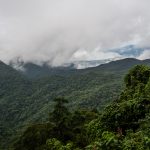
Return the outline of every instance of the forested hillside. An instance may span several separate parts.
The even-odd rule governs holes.
[[[73,111],[77,109],[83,110],[88,108],[90,111],[94,109],[98,109],[100,111],[108,104],[114,100],[116,100],[124,87],[122,83],[124,75],[127,73],[128,69],[138,64],[143,64],[150,65],[150,60],[141,61],[134,59],[125,59],[123,60],[115,61],[110,63],[98,66],[98,67],[80,70],[77,70],[71,67],[65,68],[60,67],[58,68],[49,68],[48,66],[44,66],[44,72],[43,70],[43,66],[38,66],[34,64],[34,67],[32,71],[33,64],[25,64],[25,71],[20,71],[14,69],[10,66],[0,62],[0,142],[3,147],[7,146],[15,141],[18,136],[29,126],[33,123],[37,123],[46,122],[49,120],[49,114],[53,109],[54,104],[53,99],[57,97],[63,97],[69,101],[67,105],[69,109]]]
[[[137,65],[129,71],[129,73],[125,76],[124,81],[125,87],[118,99],[111,102],[103,111],[99,112],[95,109],[89,110],[84,110],[78,109],[72,112],[68,110],[70,109],[65,104],[69,102],[63,98],[58,98],[54,99],[55,104],[53,110],[49,115],[49,119],[46,123],[40,124],[36,124],[29,127],[27,129],[14,144],[14,149],[17,150],[84,150],[146,150],[150,150],[150,91],[150,68],[146,66],[141,65]]]

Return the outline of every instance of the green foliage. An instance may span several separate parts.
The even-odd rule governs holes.
[[[122,141],[127,134],[127,130],[132,129],[134,134],[139,130],[143,132],[143,134],[149,137],[149,107],[150,91],[149,68],[142,65],[139,65],[129,71],[129,72],[125,78],[125,89],[121,94],[119,99],[118,96],[122,89],[122,79],[127,70],[132,66],[143,63],[150,64],[148,61],[143,62],[131,59],[127,59],[109,63],[95,68],[80,70],[54,70],[46,75],[44,75],[38,67],[38,72],[43,75],[37,78],[33,74],[32,78],[28,78],[26,73],[21,73],[12,68],[4,63],[0,62],[0,139],[3,149],[8,149],[7,146],[14,142],[17,137],[21,137],[17,145],[21,145],[28,139],[33,140],[33,145],[42,149],[45,145],[47,139],[57,138],[64,146],[71,141],[77,147],[82,148],[95,142],[100,142],[103,133],[107,131],[123,138]],[[41,125],[44,126],[48,120],[50,121],[49,126],[44,128],[35,126],[35,130],[25,130],[27,129],[30,124],[42,122]],[[54,106],[53,98],[62,96],[69,100],[68,104],[63,102],[64,99],[56,99],[60,102]],[[96,108],[102,111],[97,120],[97,113],[94,111],[86,111],[87,107],[91,109]],[[113,102],[103,110],[104,107],[111,102]],[[50,110],[52,113],[48,116]],[[22,134],[22,131],[27,131]]]
[[[143,149],[149,150],[150,148],[149,142],[150,142],[150,106],[149,92],[150,84],[149,85],[150,79],[149,80],[150,75],[150,71],[149,67],[146,67],[142,65],[140,66],[138,65],[129,71],[129,72],[125,78],[125,82],[126,86],[125,90],[122,93],[119,99],[115,101],[104,109],[104,110],[101,114],[98,119],[94,120],[90,123],[89,123],[87,127],[87,131],[90,143],[93,143],[91,146],[91,144],[88,146],[92,149],[95,145],[99,148],[97,149],[110,149],[114,150],[118,149],[123,150],[145,150]],[[106,143],[108,142],[109,144],[109,140],[113,142],[111,146]],[[112,133],[110,134],[109,134],[105,136],[104,137],[105,133]],[[102,144],[104,147],[102,148]]]
[[[63,98],[57,98],[53,100],[56,102],[56,106],[55,104],[54,109],[52,113],[50,113],[50,121],[53,122],[58,125],[59,124],[65,121],[66,118],[69,117],[70,114],[68,109],[66,108],[64,104],[69,102],[65,99]]]
[[[37,125],[33,125],[27,128],[27,129],[17,142],[15,144],[15,150],[19,150],[23,149],[28,150],[34,150],[38,147],[40,147],[45,144],[45,141],[52,136],[52,130],[53,132],[52,128],[53,129],[51,124],[39,124]]]
[[[122,149],[125,150],[149,150],[150,148],[150,137],[149,137],[146,135],[142,133],[144,132],[140,131],[139,132],[133,133],[134,132],[129,132],[125,138],[124,139],[122,143]]]
[[[111,132],[105,131],[104,133],[103,131],[101,138],[97,141],[95,141],[90,145],[86,147],[87,150],[91,150],[95,149],[102,150],[120,150],[120,145],[118,137],[113,133]]]
[[[137,86],[139,84],[147,84],[148,80],[149,80],[150,72],[150,68],[146,66],[142,65],[138,65],[136,66],[132,69],[131,69],[127,75],[125,77],[125,83],[127,88],[131,87],[133,88]]]
[[[45,150],[72,150],[73,148],[73,144],[72,143],[68,143],[65,145],[64,145],[59,141],[57,139],[53,138],[54,139],[48,139],[46,143],[46,146]]]
[[[71,123],[70,122],[71,114],[68,109],[65,105],[65,104],[69,102],[66,99],[62,98],[58,98],[54,99],[54,101],[56,104],[55,103],[54,110],[53,109],[52,113],[50,113],[50,117],[49,121],[54,124],[54,133],[57,138],[62,141],[67,141],[72,138],[70,137],[72,136],[70,132],[70,127]]]
[[[70,110],[73,111],[79,108],[91,109],[95,108],[102,109],[108,103],[112,100],[118,97],[121,90],[121,80],[124,73],[118,70],[110,71],[107,68],[102,71],[99,67],[90,69],[80,70],[70,70],[66,68],[65,70],[57,70],[57,67],[54,71],[49,70],[51,73],[44,76],[42,75],[41,78],[28,78],[26,75],[27,72],[21,72],[17,71],[11,67],[1,62],[0,65],[0,128],[3,128],[2,134],[0,134],[0,144],[7,146],[11,143],[26,129],[28,125],[43,122],[47,122],[49,118],[49,113],[53,108],[53,99],[56,97],[64,97],[69,100],[69,104],[67,104]],[[33,73],[35,73],[34,68],[30,66]],[[43,69],[42,70],[38,69],[38,72],[42,74]]]
[[[55,101],[54,109],[50,114],[50,116],[49,123],[42,124],[38,125],[34,125],[27,128],[27,129],[24,133],[14,145],[15,150],[44,150],[42,149],[49,150],[70,150],[76,148],[81,148],[86,146],[87,144],[86,133],[84,128],[86,123],[87,124],[92,120],[98,116],[97,111],[95,110],[90,110],[92,111],[86,110],[76,111],[72,113],[70,112],[66,106],[67,100],[63,98],[58,98],[54,99],[54,103]]]
[[[66,106],[67,100],[63,98],[57,98],[53,101],[55,102],[54,109],[50,114],[50,122],[48,127],[37,131],[37,128],[32,129],[28,128],[17,144],[15,145],[16,149],[15,150],[23,149],[28,150],[43,150],[41,149],[50,150],[71,150],[75,149],[98,150],[150,150],[150,103],[149,94],[145,95],[145,93],[148,93],[149,85],[149,78],[150,74],[148,73],[145,74],[149,68],[144,66],[137,66],[131,70],[127,76],[130,78],[134,71],[134,76],[136,83],[132,82],[130,86],[126,83],[125,91],[121,93],[120,99],[113,102],[109,105],[99,114],[97,110],[94,109],[90,111],[84,110],[78,110],[73,113],[70,112]],[[143,89],[139,90],[140,85],[142,84]],[[129,95],[132,90],[132,96]]]

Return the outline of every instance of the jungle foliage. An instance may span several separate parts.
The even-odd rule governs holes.
[[[121,93],[119,98],[111,102],[103,111],[99,112],[95,109],[91,110],[82,110],[70,111],[67,106],[68,101],[62,97],[54,99],[54,108],[49,115],[49,120],[47,123],[39,124],[34,125],[29,127],[19,139],[15,142],[14,147],[15,150],[149,150],[150,148],[150,68],[146,66],[142,65],[137,65],[129,71],[124,80],[125,84],[125,88]]]
[[[50,118],[49,113],[52,113],[55,109],[56,101],[52,101],[57,97],[63,97],[69,101],[65,105],[69,118],[72,118],[81,113],[85,114],[85,110],[90,112],[96,109],[99,111],[98,118],[103,114],[102,120],[105,120],[105,115],[107,119],[108,114],[104,113],[111,109],[115,111],[109,113],[112,116],[107,123],[111,123],[111,118],[114,122],[114,115],[125,105],[128,109],[128,106],[141,105],[138,107],[143,107],[139,101],[135,101],[135,99],[143,94],[143,97],[149,94],[145,94],[149,89],[149,74],[141,68],[137,73],[138,78],[134,78],[136,71],[132,73],[132,77],[130,80],[130,76],[126,76],[124,85],[122,84],[123,76],[127,73],[128,69],[138,64],[144,64],[150,66],[150,60],[145,60],[141,61],[136,59],[129,58],[120,60],[101,65],[97,67],[80,70],[71,67],[65,67],[51,68],[45,65],[41,66],[29,63],[25,65],[23,70],[16,70],[11,65],[7,65],[0,61],[0,148],[8,150],[8,147],[12,147],[12,143],[15,143],[31,125],[36,126],[34,132],[38,132],[35,130],[39,127],[38,135],[41,131],[43,134],[47,134],[52,131],[54,125],[51,121],[56,119],[56,117]],[[115,124],[114,127],[106,127],[107,130],[115,132],[117,128],[123,132],[125,128],[121,129],[120,128],[125,125],[120,125],[119,128]],[[49,137],[56,139],[51,142],[58,141],[65,147],[68,143],[64,142],[63,138],[59,139],[58,137]],[[86,122],[81,124],[86,124],[83,131],[87,131],[87,123],[89,128],[93,121],[93,117]],[[76,137],[74,136],[73,144],[77,138],[77,136],[80,142],[83,138],[78,133]],[[91,145],[89,137],[85,142],[81,142],[84,146],[88,144]],[[74,127],[80,125],[80,119],[73,123]],[[145,116],[144,110],[142,114],[137,112],[137,117]],[[137,126],[137,120],[135,120],[135,124],[130,124],[133,126]],[[127,121],[134,116],[130,116],[129,118],[123,118]],[[122,90],[126,85],[126,88],[118,98]],[[123,116],[123,112],[117,115],[121,115],[120,119]],[[73,131],[67,130],[69,132],[74,133]],[[124,100],[129,101],[126,104]],[[144,79],[140,77],[144,75]],[[148,121],[149,116],[146,116]],[[95,123],[99,126],[98,122]],[[144,89],[146,84],[146,90]],[[98,132],[102,132],[99,129]],[[47,140],[47,135],[45,137]],[[70,141],[68,141],[70,146]],[[112,105],[107,106],[108,104]]]

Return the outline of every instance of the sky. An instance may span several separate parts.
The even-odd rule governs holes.
[[[46,62],[53,66],[58,66],[70,61],[87,60],[92,60],[115,59],[126,57],[121,51],[121,47],[125,47],[129,45],[134,45],[140,51],[138,56],[135,56],[139,59],[146,59],[150,58],[150,16],[150,0],[0,0],[0,60],[1,60],[7,63],[11,60],[19,58],[27,62],[41,63]],[[130,49],[130,57],[134,56],[132,53],[133,49]]]

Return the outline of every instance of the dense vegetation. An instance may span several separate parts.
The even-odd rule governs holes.
[[[46,131],[45,126],[50,130],[54,124],[54,123],[43,124],[50,119],[48,114],[53,111],[55,103],[53,99],[57,97],[63,97],[69,101],[67,105],[68,111],[71,116],[70,118],[76,114],[73,113],[78,112],[81,116],[84,115],[86,108],[86,114],[91,113],[96,109],[102,113],[103,108],[109,103],[118,98],[118,96],[123,88],[122,84],[122,80],[124,75],[130,67],[139,64],[150,64],[150,60],[141,61],[134,59],[127,59],[113,62],[93,68],[81,70],[77,70],[72,68],[48,68],[47,66],[41,67],[35,65],[33,70],[33,64],[27,64],[25,67],[25,71],[21,72],[14,69],[10,66],[0,62],[0,147],[2,144],[3,149],[7,149],[8,145],[15,142],[22,134],[26,128],[32,124],[37,124],[34,126],[39,126],[39,132],[43,132],[42,128]],[[91,118],[85,122],[83,121],[81,124],[82,128],[84,124],[88,124],[93,118]],[[65,145],[67,143],[57,137],[54,137]],[[48,124],[52,124],[51,128]],[[50,132],[45,131],[45,134]],[[71,139],[71,141],[76,142]],[[75,136],[72,137],[75,139]],[[73,133],[72,131],[69,132]]]
[[[100,113],[95,109],[91,110],[78,110],[71,113],[65,104],[69,102],[63,98],[56,98],[54,107],[53,111],[49,114],[49,120],[47,123],[39,124],[34,125],[29,127],[15,144],[14,143],[15,150],[83,150],[81,149],[90,150],[149,150],[150,148],[150,91],[150,68],[142,65],[138,65],[131,69],[125,77],[125,88],[118,99],[117,99],[110,104]]]
[[[18,150],[25,149],[29,150],[44,149],[50,149],[52,148],[47,145],[55,144],[52,142],[56,142],[58,144],[55,149],[59,149],[58,147],[59,145],[63,147],[64,146],[60,144],[63,143],[70,147],[70,145],[73,149],[72,144],[73,143],[77,146],[82,147],[83,147],[87,144],[85,133],[84,125],[88,123],[93,119],[97,118],[97,111],[95,110],[87,111],[89,110],[78,110],[73,113],[70,112],[65,105],[65,103],[69,102],[65,99],[63,98],[57,98],[53,101],[57,102],[55,103],[54,110],[50,113],[49,118],[49,122],[42,124],[33,125],[26,130],[23,135],[17,143],[15,143],[15,149]]]
[[[150,91],[150,68],[142,65],[138,65],[131,69],[125,77],[125,88],[118,99],[115,100],[110,104],[99,114],[96,110],[76,111],[71,113],[65,105],[68,101],[63,98],[57,98],[54,100],[56,103],[53,110],[49,116],[49,122],[42,124],[34,125],[28,128],[20,138],[14,145],[15,150],[72,150],[74,149],[79,150],[81,149],[92,150],[149,150],[150,148]]]

